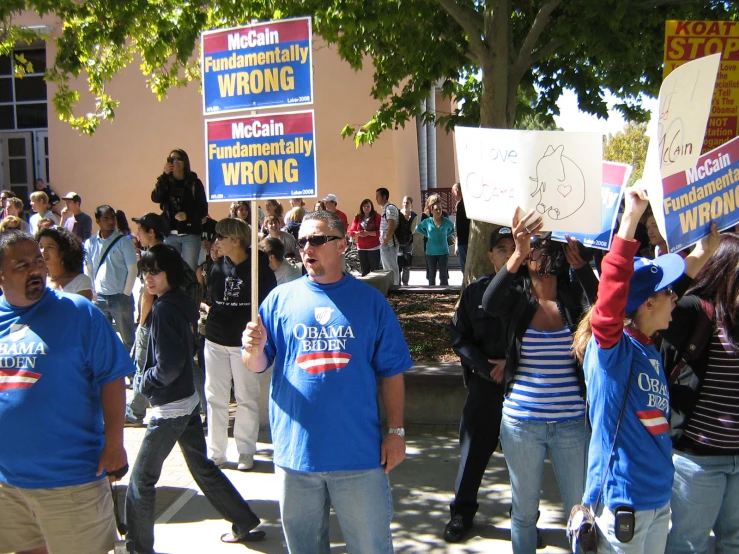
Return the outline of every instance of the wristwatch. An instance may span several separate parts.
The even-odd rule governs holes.
[[[403,438],[405,437],[405,429],[402,427],[398,427],[394,428],[388,428],[388,434],[395,434]]]

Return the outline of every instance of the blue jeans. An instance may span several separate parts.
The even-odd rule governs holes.
[[[715,531],[715,554],[739,553],[739,456],[697,456],[675,451],[673,457],[675,472],[671,503],[672,511],[672,526],[667,541],[667,554],[675,554],[701,552],[708,552],[710,531]]]
[[[464,274],[466,263],[467,250],[468,246],[459,244],[457,246],[458,256],[462,273]]]
[[[275,472],[282,485],[280,505],[282,523],[289,554],[330,554],[329,529],[329,509],[333,504],[349,553],[374,554],[389,554],[394,553],[390,528],[393,512],[393,507],[388,476],[382,468],[361,471],[298,472],[275,466]]]
[[[440,255],[427,255],[428,269],[428,281],[430,286],[434,286],[436,283],[436,274],[438,269],[440,281],[440,285],[444,286],[448,285],[448,254]]]
[[[94,303],[110,320],[114,320],[116,329],[119,333],[127,351],[131,352],[134,342],[134,303],[133,296],[122,294],[107,295],[98,294]]]
[[[390,242],[387,246],[381,246],[380,251],[381,260],[383,269],[387,271],[391,271],[393,274],[393,285],[400,285],[400,273],[397,259],[399,247],[398,243],[392,238]]]
[[[626,543],[620,542],[615,535],[614,514],[607,508],[601,505],[596,513],[596,524],[598,541],[597,546],[599,554],[660,554],[664,552],[670,517],[670,503],[665,506],[655,510],[635,511],[635,523],[633,539]],[[708,550],[695,550],[696,553],[707,553]]]
[[[503,414],[500,438],[509,472],[512,490],[512,508],[511,535],[514,554],[535,554],[537,538],[536,523],[538,515],[545,456],[549,455],[562,496],[565,514],[569,515],[571,507],[581,502],[584,491],[586,448],[588,437],[584,418],[553,423],[512,418]]]
[[[190,472],[201,491],[223,518],[232,523],[232,533],[237,536],[243,536],[260,523],[259,518],[253,513],[248,504],[216,465],[207,458],[205,440],[198,407],[188,416],[166,419],[152,419],[149,424],[134,465],[126,495],[125,512],[129,539],[133,541],[135,550],[139,554],[149,554],[154,552],[155,494],[155,487],[160,476],[163,464],[175,444],[179,445]]]
[[[164,243],[173,247],[180,253],[187,264],[195,271],[197,267],[201,246],[201,239],[200,235],[189,234],[185,235],[169,235],[164,238]]]

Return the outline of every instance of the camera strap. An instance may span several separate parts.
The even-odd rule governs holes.
[[[604,471],[603,477],[595,505],[593,508],[593,515],[597,512],[598,507],[600,503],[606,480],[609,472],[620,427],[625,411],[627,404],[631,382],[634,370],[633,359],[630,368],[623,400],[619,416],[617,422],[613,440],[608,457],[608,461]]]
[[[113,508],[114,516],[116,524],[117,531],[122,539],[127,533],[127,526],[121,519],[121,514],[119,513],[119,509],[117,495],[117,487],[111,482],[109,482],[113,503]]]

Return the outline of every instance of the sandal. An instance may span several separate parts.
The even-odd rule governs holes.
[[[231,544],[238,544],[250,542],[255,542],[260,541],[265,539],[266,533],[261,530],[256,531],[251,531],[244,535],[240,537],[238,537],[231,533],[227,533],[223,534],[220,538],[221,542]]]

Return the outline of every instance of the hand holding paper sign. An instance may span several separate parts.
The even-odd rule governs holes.
[[[715,83],[721,59],[721,54],[715,54],[686,63],[668,75],[660,88],[658,113],[653,113],[649,128],[650,142],[643,177],[648,189],[653,212],[661,234],[666,239],[671,252],[694,243],[699,237],[687,243],[676,244],[674,239],[677,220],[673,215],[670,222],[665,219],[664,199],[668,189],[663,188],[663,181],[673,176],[681,175],[687,170],[694,169],[699,160],[711,106]]]
[[[515,250],[513,254],[509,259],[506,265],[509,272],[514,273],[518,270],[525,261],[531,250],[530,242],[532,236],[540,234],[543,227],[543,219],[532,209],[522,217],[519,217],[520,209],[516,208],[512,224],[515,246]]]

